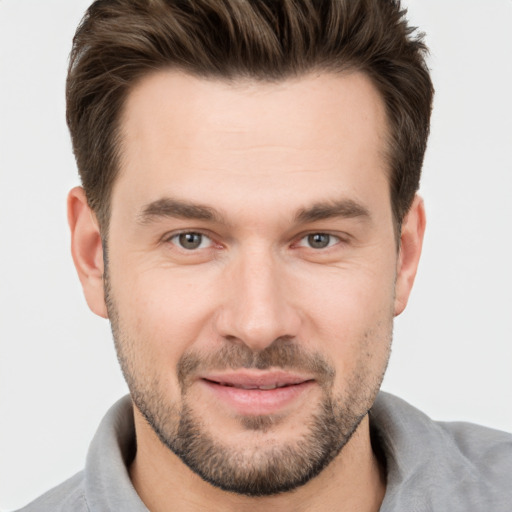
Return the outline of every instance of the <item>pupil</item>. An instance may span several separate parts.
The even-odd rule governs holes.
[[[330,235],[327,234],[317,233],[308,236],[308,241],[311,247],[316,248],[324,248],[328,246],[330,239]]]
[[[201,244],[202,239],[202,235],[198,233],[184,233],[179,235],[180,244],[183,248],[188,249],[194,249],[198,248]]]

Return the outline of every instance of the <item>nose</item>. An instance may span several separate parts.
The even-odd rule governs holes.
[[[223,289],[225,299],[216,317],[218,333],[225,339],[244,344],[256,352],[263,350],[279,338],[294,338],[298,335],[301,319],[299,308],[293,304],[293,292],[288,285],[290,284],[284,262],[267,250],[251,250],[237,258],[226,272]]]

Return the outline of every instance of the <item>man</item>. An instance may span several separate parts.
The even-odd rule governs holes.
[[[395,2],[272,2],[208,1],[180,2],[111,0],[93,3],[75,37],[67,90],[69,124],[84,188],[71,190],[68,203],[73,256],[88,304],[95,313],[110,320],[121,366],[132,395],[110,410],[93,441],[85,471],[33,503],[27,510],[509,510],[511,495],[506,484],[512,461],[511,436],[467,425],[439,425],[398,399],[378,393],[389,356],[393,318],[405,309],[418,264],[425,225],[423,202],[416,194],[428,132],[432,93],[421,41],[412,36]]]

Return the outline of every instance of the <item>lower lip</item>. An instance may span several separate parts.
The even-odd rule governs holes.
[[[233,409],[239,414],[246,415],[266,415],[280,413],[285,408],[304,396],[314,383],[313,381],[308,381],[298,384],[269,390],[251,389],[244,389],[222,385],[206,380],[201,381],[210,392],[214,394],[215,398],[226,404]]]

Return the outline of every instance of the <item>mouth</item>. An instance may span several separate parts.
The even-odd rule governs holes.
[[[202,377],[205,380],[218,385],[248,390],[272,390],[278,388],[288,387],[302,384],[314,380],[310,377],[283,371],[240,370],[239,371],[220,374],[209,374]]]
[[[247,415],[264,415],[282,412],[304,397],[306,393],[314,384],[315,380],[309,377],[283,372],[258,372],[247,370],[225,374],[201,376],[200,381],[212,396],[216,402],[228,408],[238,414]]]
[[[241,384],[239,385],[226,382],[222,382],[212,381],[208,379],[204,379],[214,384],[241,389],[248,390],[272,390],[278,388],[288,387],[294,385],[298,384],[278,383],[265,385],[245,384],[247,385]]]

